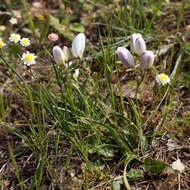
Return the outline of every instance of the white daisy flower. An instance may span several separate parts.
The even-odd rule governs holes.
[[[179,171],[181,174],[185,169],[185,165],[180,161],[182,160],[178,159],[172,163],[172,168],[175,170]]]
[[[31,43],[29,39],[27,38],[23,38],[20,40],[20,44],[25,47],[29,46]]]
[[[156,77],[156,81],[160,84],[164,85],[170,83],[170,79],[168,75],[162,73],[162,74],[157,75]]]
[[[0,37],[0,49],[4,47],[3,46],[7,45],[2,41],[2,40]]]
[[[18,34],[13,33],[12,35],[11,33],[11,36],[9,38],[10,41],[16,43],[20,41],[21,36]]]
[[[35,59],[38,57],[33,53],[31,53],[27,51],[26,53],[23,53],[21,60],[23,60],[25,65],[29,66],[35,64],[36,63]]]
[[[13,25],[14,25],[18,23],[18,20],[16,18],[12,18],[8,21]]]

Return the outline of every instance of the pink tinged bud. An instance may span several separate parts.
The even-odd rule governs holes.
[[[142,35],[138,33],[135,33],[131,35],[130,40],[130,45],[131,51],[135,51],[135,42],[137,38],[142,38]]]
[[[86,38],[84,34],[85,33],[79,33],[74,39],[72,43],[72,52],[73,56],[77,58],[82,59],[84,50],[85,48],[85,44]]]
[[[144,39],[142,37],[138,37],[135,42],[135,47],[134,45],[135,53],[140,56],[144,53],[143,52],[147,51],[146,50],[146,45]]]
[[[154,62],[154,53],[153,55],[152,51],[146,51],[141,55],[140,60],[141,67],[142,69],[151,68]]]
[[[65,56],[62,50],[59,46],[54,46],[53,49],[53,54],[55,62],[60,65],[65,65]]]
[[[132,55],[126,48],[122,47],[118,47],[117,52],[117,54],[122,63],[127,67],[133,67],[135,66],[134,59]]]
[[[52,41],[56,41],[60,38],[59,37],[57,34],[53,33],[52,33],[48,35],[48,39]]]

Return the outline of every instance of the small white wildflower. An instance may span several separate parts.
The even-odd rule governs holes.
[[[20,40],[20,44],[25,47],[29,46],[30,44],[31,46],[31,43],[29,39],[27,38],[23,38]]]
[[[11,36],[9,38],[10,41],[16,43],[20,41],[21,36],[18,34],[13,33],[12,35],[11,33]]]
[[[156,76],[156,80],[158,83],[159,84],[165,85],[166,84],[170,83],[170,79],[168,75],[161,73],[163,74],[160,74]]]
[[[181,174],[185,169],[185,165],[180,161],[182,160],[178,159],[172,163],[172,168],[175,170],[179,171]]]
[[[2,47],[6,45],[2,40],[0,37],[0,49],[4,48]]]
[[[18,20],[17,19],[12,17],[9,21],[12,25],[14,25],[18,23]]]
[[[35,59],[38,57],[33,53],[31,53],[27,51],[26,53],[23,53],[21,60],[23,60],[25,65],[29,66],[35,64],[36,63]]]

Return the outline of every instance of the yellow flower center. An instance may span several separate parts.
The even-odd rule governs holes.
[[[39,15],[35,15],[41,20],[44,20],[45,18],[45,16],[40,14],[37,14]]]
[[[25,60],[28,62],[31,62],[33,59],[33,55],[29,54],[25,56]]]
[[[3,46],[3,42],[1,40],[0,42],[0,48],[4,47]]]
[[[163,74],[161,74],[160,77],[161,80],[166,81],[167,80],[167,76]]]
[[[14,35],[11,37],[15,40],[19,39],[18,38],[18,36]]]
[[[190,31],[190,25],[187,25],[186,28],[187,31]]]
[[[28,44],[30,42],[26,39],[24,39],[22,40],[23,44]]]

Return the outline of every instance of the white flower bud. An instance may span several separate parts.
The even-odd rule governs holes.
[[[73,56],[77,58],[82,59],[84,50],[85,48],[85,44],[86,38],[84,34],[85,33],[79,33],[74,39],[72,43],[72,52]]]
[[[141,55],[140,60],[141,68],[143,69],[147,68],[151,68],[154,62],[154,53],[153,55],[152,51],[146,51]]]
[[[141,37],[142,39],[142,35],[139,33],[135,33],[131,35],[130,40],[130,45],[131,51],[135,51],[135,42],[137,38]]]
[[[63,52],[65,56],[65,61],[68,62],[70,57],[70,53],[68,47],[66,46],[63,47]]]
[[[146,45],[144,39],[141,37],[143,36],[139,37],[135,40],[135,42],[134,49],[136,54],[140,56],[143,54],[144,51],[145,53],[146,49]]]
[[[117,52],[117,54],[119,58],[126,67],[133,67],[135,66],[134,59],[132,55],[126,48],[122,47],[118,47]]]
[[[73,77],[77,82],[79,74],[79,69],[76,69],[73,75]]]
[[[65,57],[64,53],[60,47],[58,46],[54,46],[53,49],[53,54],[55,62],[59,65],[62,66],[64,65],[65,67]]]

